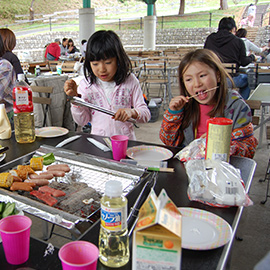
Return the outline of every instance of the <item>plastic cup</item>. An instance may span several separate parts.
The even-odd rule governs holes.
[[[128,142],[129,137],[124,135],[113,135],[115,136],[111,136],[111,140],[113,156],[113,159],[119,161],[122,159],[124,159],[126,156],[126,154]]]
[[[56,68],[57,73],[60,75],[62,74],[62,66],[61,65],[57,65]]]
[[[87,270],[92,270],[96,269],[97,265],[97,261],[99,256],[99,251],[97,247],[93,244],[89,242],[83,241],[74,241],[66,244],[60,248],[58,255],[61,261],[63,270],[70,270],[74,269]]]
[[[29,256],[30,234],[30,229],[32,222],[30,218],[26,216],[14,215],[3,218],[0,222],[0,230],[4,251],[6,259],[9,264],[18,265],[24,263],[28,260]]]

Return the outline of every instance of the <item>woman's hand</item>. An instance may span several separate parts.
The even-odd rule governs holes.
[[[169,104],[169,109],[173,111],[177,111],[181,110],[184,106],[189,100],[188,97],[183,96],[181,95],[182,96],[177,96],[172,99]]]
[[[78,96],[77,89],[77,85],[75,81],[73,80],[67,80],[64,85],[64,90],[67,95],[72,97],[74,96]]]
[[[137,119],[136,118],[138,117],[138,114],[135,109],[125,108],[121,108],[123,109],[118,109],[118,110],[112,118],[115,120],[116,120],[120,121],[125,122],[131,118]]]

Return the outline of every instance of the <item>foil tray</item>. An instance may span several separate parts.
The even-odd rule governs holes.
[[[12,161],[0,167],[0,172],[5,172],[15,168],[19,165],[29,164],[29,160],[34,156],[40,156],[49,153],[53,153],[57,163],[64,163],[70,165],[71,171],[64,176],[66,177],[57,177],[55,180],[62,183],[71,184],[75,182],[80,183],[86,183],[88,186],[94,188],[102,197],[105,187],[105,183],[109,180],[116,180],[121,181],[124,194],[126,195],[139,184],[142,179],[148,176],[144,168],[128,164],[117,162],[112,160],[78,152],[54,147],[46,145],[42,145],[39,149],[26,155]],[[78,236],[82,233],[75,225],[83,222],[94,223],[89,219],[91,215],[84,218],[78,215],[71,214],[67,212],[54,207],[49,206],[37,200],[32,199],[20,192],[12,191],[4,188],[0,188],[0,200],[5,201],[15,202],[17,210],[21,210],[69,230],[73,235]]]

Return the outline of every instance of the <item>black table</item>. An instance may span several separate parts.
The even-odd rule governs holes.
[[[225,219],[233,228],[233,232],[232,241],[223,247],[205,251],[182,250],[182,260],[181,269],[216,269],[224,266],[228,259],[229,253],[233,240],[242,212],[242,207],[220,208],[216,208],[199,203],[189,201],[187,194],[188,179],[183,164],[175,159],[169,160],[169,167],[174,167],[175,173],[159,173],[154,191],[159,194],[163,187],[166,190],[167,194],[178,207],[191,207],[209,211]],[[45,144],[54,146],[64,139],[74,135],[74,133],[70,133],[62,137],[45,139],[38,138],[34,143],[25,145],[15,143],[14,134],[10,140],[0,141],[1,145],[9,147],[5,163],[26,154],[39,148],[40,144]],[[23,265],[37,269],[61,269],[59,258],[54,254],[51,258],[49,264],[46,259],[38,254],[43,254],[44,250],[44,242],[35,239],[31,239],[31,245],[33,244],[36,248],[30,247],[30,259]],[[63,147],[63,148],[75,151],[87,153],[107,158],[112,159],[112,152],[104,152],[91,144],[86,139],[87,135],[93,137],[103,143],[102,137],[82,133],[82,137]],[[89,228],[79,239],[89,241],[97,245],[99,232],[99,222]],[[143,185],[141,185],[128,195],[129,205],[133,205]],[[0,253],[1,269],[17,269],[12,266],[8,265],[3,257],[3,250],[0,248]],[[144,144],[143,142],[135,141],[129,141],[128,147]],[[168,147],[174,154],[178,152],[179,148]],[[131,269],[131,263],[121,268],[124,269]],[[98,269],[109,269],[98,263]],[[2,261],[5,261],[4,267],[2,267]],[[37,257],[38,255],[39,259],[36,265]],[[54,268],[50,268],[52,264]]]

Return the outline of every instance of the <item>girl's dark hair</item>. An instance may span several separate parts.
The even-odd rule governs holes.
[[[3,40],[1,34],[0,37],[0,57],[2,57],[4,55],[5,51]]]
[[[215,53],[207,49],[197,49],[199,50],[192,51],[186,54],[181,61],[179,67],[179,74],[180,94],[186,96],[191,96],[186,89],[183,79],[183,76],[187,69],[192,63],[197,62],[203,63],[207,65],[216,72],[217,76],[219,76],[220,80],[218,87],[213,98],[213,102],[214,108],[207,114],[211,117],[220,117],[224,116],[224,110],[225,106],[228,87],[227,82],[227,76],[231,81],[234,86],[232,79],[226,70],[223,66],[221,61]],[[199,104],[196,100],[192,98],[184,107],[184,115],[183,122],[181,128],[183,130],[189,126],[192,122],[195,129],[198,126],[200,117],[200,113]]]
[[[0,28],[0,35],[2,36],[3,44],[4,42],[5,51],[13,52],[12,51],[16,45],[16,37],[13,31],[7,28]]]
[[[248,36],[247,35],[247,30],[243,28],[241,28],[237,30],[236,35],[236,36],[240,38]]]
[[[117,61],[117,65],[118,67],[114,79],[117,85],[123,83],[130,74],[131,70],[131,62],[128,56],[125,51],[118,35],[114,32],[110,30],[109,31],[101,30],[94,33],[89,39],[87,43],[86,56],[85,54],[84,73],[85,77],[88,81],[89,76],[91,84],[96,83],[96,77],[93,72],[91,68],[90,62],[95,61],[105,60],[116,57]]]

